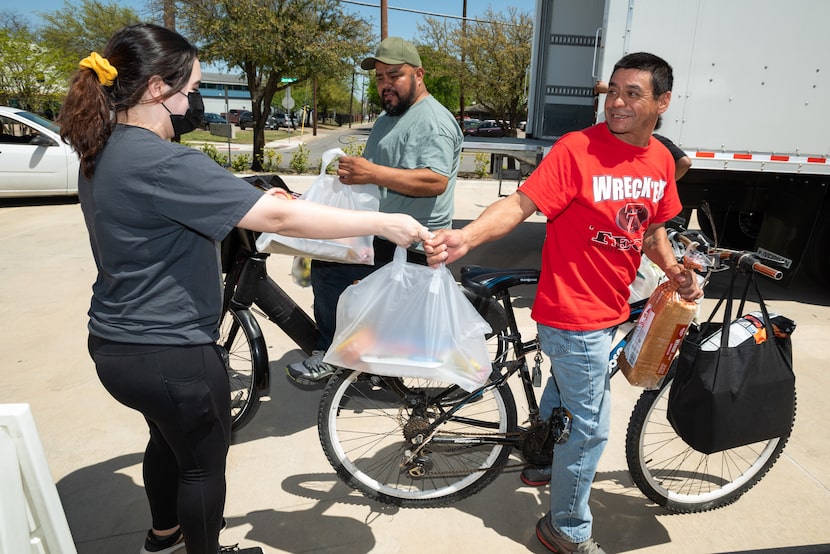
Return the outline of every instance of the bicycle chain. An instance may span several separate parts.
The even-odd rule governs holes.
[[[428,471],[429,477],[439,477],[462,476],[482,471],[486,472],[493,471],[503,472],[507,468],[524,468],[528,466],[527,462],[520,464],[508,464],[496,465],[486,468],[474,470],[465,470],[438,472]],[[508,438],[511,437],[518,437],[526,433],[525,431],[512,432],[495,434],[489,433],[464,433],[448,431],[442,431],[441,435],[474,436],[496,436]],[[409,455],[408,459],[401,463],[399,467],[404,468],[413,460],[438,432],[434,430],[427,439],[421,442],[413,452]]]

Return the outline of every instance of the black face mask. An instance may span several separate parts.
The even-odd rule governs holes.
[[[188,101],[188,107],[184,115],[174,114],[162,103],[162,106],[169,112],[174,134],[174,140],[178,141],[182,135],[191,132],[200,126],[205,111],[202,97],[198,91],[192,91],[186,94]],[[184,95],[184,92],[179,91],[179,93]]]

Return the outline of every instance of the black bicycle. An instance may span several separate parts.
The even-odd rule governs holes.
[[[463,292],[494,330],[488,338],[494,368],[488,384],[471,393],[447,384],[421,379],[384,377],[342,369],[328,380],[319,408],[318,429],[323,450],[339,477],[353,488],[378,501],[406,507],[432,507],[448,504],[479,492],[503,471],[550,461],[551,442],[567,433],[568,415],[560,410],[551,421],[541,421],[534,387],[541,385],[542,371],[538,340],[523,341],[515,318],[511,292],[516,286],[537,284],[539,270],[503,270],[468,267],[462,269]],[[789,435],[708,455],[694,451],[677,436],[666,417],[666,406],[675,366],[671,367],[659,390],[645,390],[635,404],[626,432],[627,466],[637,487],[651,500],[676,512],[699,512],[733,503],[764,476],[785,447]],[[267,253],[256,252],[254,232],[237,229],[223,242],[224,302],[219,341],[229,352],[233,429],[238,429],[251,421],[270,385],[266,344],[255,313],[274,322],[308,355],[316,347],[318,332],[315,322],[266,273]],[[722,269],[759,272],[778,279],[781,273],[761,263],[751,253],[711,248],[724,263]],[[670,231],[670,239],[679,258],[693,239],[708,245],[706,238],[680,229]],[[517,375],[527,403],[529,420],[519,425],[515,398],[509,385]],[[616,359],[629,338],[627,333],[615,346],[608,367],[613,376],[617,371]],[[636,320],[645,301],[631,305],[630,323]],[[286,185],[276,176],[271,183],[253,182],[263,188]],[[521,458],[510,462],[514,449]]]
[[[316,345],[319,334],[316,324],[267,273],[266,263],[269,253],[258,253],[255,244],[258,233],[236,227],[221,244],[222,270],[224,274],[223,306],[218,343],[227,350],[229,357],[229,378],[230,384],[232,429],[236,431],[251,421],[258,409],[261,397],[269,395],[270,381],[267,347],[255,313],[274,322],[309,356]],[[267,182],[257,176],[245,179],[264,191],[275,186],[291,192],[285,183],[276,175]]]
[[[513,312],[511,288],[538,282],[539,270],[504,270],[463,267],[460,281],[495,332],[489,339],[493,356],[493,370],[488,383],[471,393],[451,385],[426,379],[385,377],[341,369],[328,382],[318,412],[318,430],[324,452],[341,480],[371,499],[403,507],[438,507],[469,497],[490,484],[502,471],[549,463],[553,444],[567,437],[570,416],[560,408],[549,421],[541,421],[534,388],[541,384],[541,361],[538,340],[523,341]],[[693,450],[676,434],[666,418],[667,399],[674,373],[673,364],[659,390],[644,390],[633,409],[626,433],[626,456],[628,468],[636,485],[648,498],[670,510],[680,512],[700,512],[730,504],[757,483],[777,460],[789,437],[790,431],[780,437],[708,455]],[[724,255],[725,268],[741,271],[756,271],[779,279],[781,274],[746,252],[712,250],[713,254]],[[509,382],[517,375],[528,406],[528,421],[518,424],[516,402]],[[630,336],[631,330],[615,345],[608,367],[612,375],[618,371],[616,359]],[[635,321],[645,301],[632,305],[630,321]],[[673,235],[687,242],[685,233]],[[511,462],[512,451],[521,454]]]

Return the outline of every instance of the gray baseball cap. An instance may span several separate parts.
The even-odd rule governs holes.
[[[362,69],[367,70],[374,69],[376,61],[384,64],[391,65],[408,64],[415,67],[421,67],[421,60],[416,48],[412,43],[399,37],[388,37],[381,42],[375,55],[364,59],[360,64]]]

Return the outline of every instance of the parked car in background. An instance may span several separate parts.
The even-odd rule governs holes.
[[[290,127],[291,125],[285,114],[272,114],[268,116],[265,125],[265,129],[269,130],[273,130]],[[246,111],[240,114],[238,124],[241,130],[254,127],[253,113],[249,111]]]
[[[289,118],[286,114],[279,113],[270,115],[266,127],[270,129],[285,128],[293,127]]]
[[[244,111],[239,114],[237,123],[241,130],[245,130],[247,126],[247,128],[251,128],[254,126],[253,113],[249,111]]]
[[[205,112],[202,118],[202,126],[204,130],[209,130],[210,124],[214,123],[223,124],[228,124],[227,120],[218,113]]]
[[[476,126],[470,129],[464,131],[464,134],[470,136],[493,137],[504,137],[504,131],[500,124],[495,120],[485,120]]]
[[[78,189],[79,158],[72,148],[61,140],[58,125],[33,113],[15,108],[0,106],[0,197],[62,196],[77,195]]]
[[[470,130],[478,126],[482,122],[476,118],[467,118],[469,119],[464,119],[462,129],[465,133]]]
[[[232,109],[225,113],[219,114],[225,118],[228,123],[234,124],[238,124],[238,121],[241,114],[245,112],[245,110],[236,109]]]

